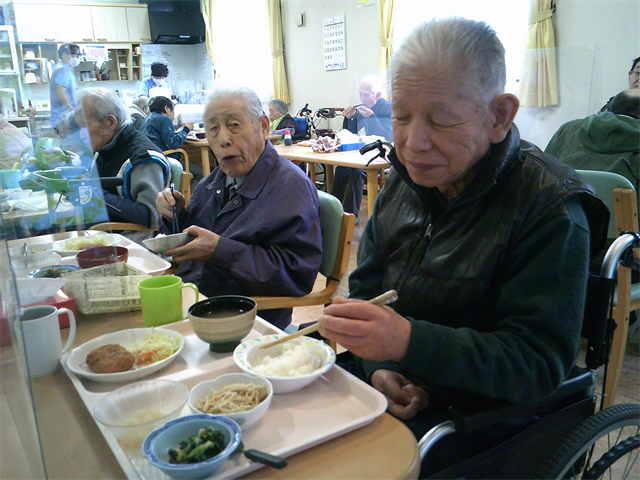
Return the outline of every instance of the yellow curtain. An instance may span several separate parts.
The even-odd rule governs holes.
[[[381,73],[385,72],[389,65],[389,61],[393,54],[393,49],[392,45],[394,30],[394,21],[393,16],[394,4],[394,0],[379,0],[378,3],[379,25],[381,46],[380,65],[380,71]]]
[[[555,10],[554,0],[531,0],[532,8],[529,23],[529,31],[523,68],[518,95],[522,107],[543,107],[558,104],[558,94],[554,32],[551,18]]]
[[[285,103],[290,104],[290,99],[284,60],[282,25],[282,21],[280,4],[280,0],[267,0],[268,8],[270,35],[270,39],[273,61],[273,70],[274,90],[273,92],[274,98],[282,99]]]
[[[206,32],[205,31],[206,36],[205,41],[208,53],[213,65],[213,78],[216,79],[216,67],[215,42],[213,37],[213,33],[215,30],[215,0],[201,0],[201,9],[203,16]]]

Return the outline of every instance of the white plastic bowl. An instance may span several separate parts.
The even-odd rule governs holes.
[[[267,390],[267,396],[264,400],[251,410],[241,412],[224,414],[222,413],[216,413],[216,415],[222,415],[234,420],[245,430],[251,427],[259,421],[268,409],[273,397],[273,388],[270,381],[263,377],[241,373],[231,373],[222,375],[212,380],[207,380],[200,383],[193,387],[189,396],[188,403],[190,409],[194,414],[205,413],[197,409],[195,405],[202,399],[211,394],[212,390],[220,390],[229,385],[236,383],[250,383],[265,386]]]
[[[235,363],[246,373],[266,378],[272,383],[274,394],[287,393],[299,390],[310,384],[331,368],[335,363],[336,355],[333,349],[322,341],[309,337],[302,336],[288,341],[294,343],[310,342],[317,348],[322,349],[327,353],[322,365],[311,373],[298,376],[278,376],[259,373],[253,367],[260,364],[266,355],[273,357],[282,352],[282,344],[264,349],[259,349],[262,345],[281,338],[284,334],[277,334],[258,337],[244,341],[235,348],[233,356]]]
[[[241,429],[236,422],[226,417],[203,414],[187,416],[172,420],[154,431],[145,439],[142,449],[143,454],[151,464],[163,471],[168,476],[178,479],[201,479],[211,476],[227,459],[236,449],[240,443]],[[225,439],[226,447],[217,455],[207,460],[198,463],[186,464],[175,464],[169,463],[168,450],[177,447],[180,441],[185,440],[192,435],[196,435],[199,430],[206,426],[210,426],[222,432]]]
[[[94,418],[109,430],[123,446],[141,446],[149,433],[178,416],[188,399],[189,389],[182,383],[166,380],[151,380],[149,381],[142,381],[119,388],[101,399],[94,408]],[[150,412],[157,413],[159,417],[151,419],[147,418],[138,422],[128,425],[122,424],[132,422],[138,412],[149,413],[149,416],[154,416]]]

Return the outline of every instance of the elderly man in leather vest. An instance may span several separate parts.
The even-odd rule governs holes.
[[[553,393],[570,371],[577,356],[590,256],[603,248],[609,212],[592,189],[571,169],[520,138],[513,121],[519,106],[518,98],[503,91],[506,79],[504,49],[493,29],[481,22],[455,18],[428,22],[415,29],[392,59],[390,75],[395,150],[389,155],[393,168],[360,240],[357,269],[350,275],[350,299],[336,299],[320,319],[320,334],[343,345],[358,358],[360,374],[388,398],[388,412],[404,420],[419,438],[439,420],[441,401],[452,396],[463,402],[480,396],[523,402],[543,398]],[[446,449],[448,437],[431,452],[442,459],[442,465],[431,456],[431,473],[453,461],[446,458],[490,446],[496,430]],[[395,288],[400,298],[391,307],[375,306],[361,301]]]
[[[156,205],[164,220],[161,231],[167,232],[172,218],[171,206],[177,204],[180,228],[197,237],[186,245],[164,252],[181,264],[175,273],[185,281],[195,282],[206,296],[229,294],[253,295],[303,295],[311,291],[322,260],[322,243],[317,190],[302,170],[278,154],[268,138],[269,119],[263,112],[259,97],[249,88],[226,89],[218,88],[207,101],[204,114],[206,138],[220,166],[198,184],[186,208],[184,196],[166,189],[157,196]],[[291,321],[292,308],[258,311],[263,318],[284,329]]]

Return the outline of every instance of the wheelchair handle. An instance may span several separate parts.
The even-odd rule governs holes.
[[[626,232],[616,239],[606,253],[601,269],[601,277],[609,279],[613,279],[617,271],[619,263],[629,248],[635,248],[640,246],[640,234],[636,232]]]

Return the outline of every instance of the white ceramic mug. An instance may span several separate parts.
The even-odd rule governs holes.
[[[72,311],[65,308],[58,308],[48,305],[24,307],[20,320],[25,349],[25,354],[30,376],[34,378],[45,376],[55,372],[59,369],[61,356],[70,349],[74,341],[76,328],[76,320]],[[58,316],[62,311],[68,314],[70,326],[68,339],[63,349]]]

